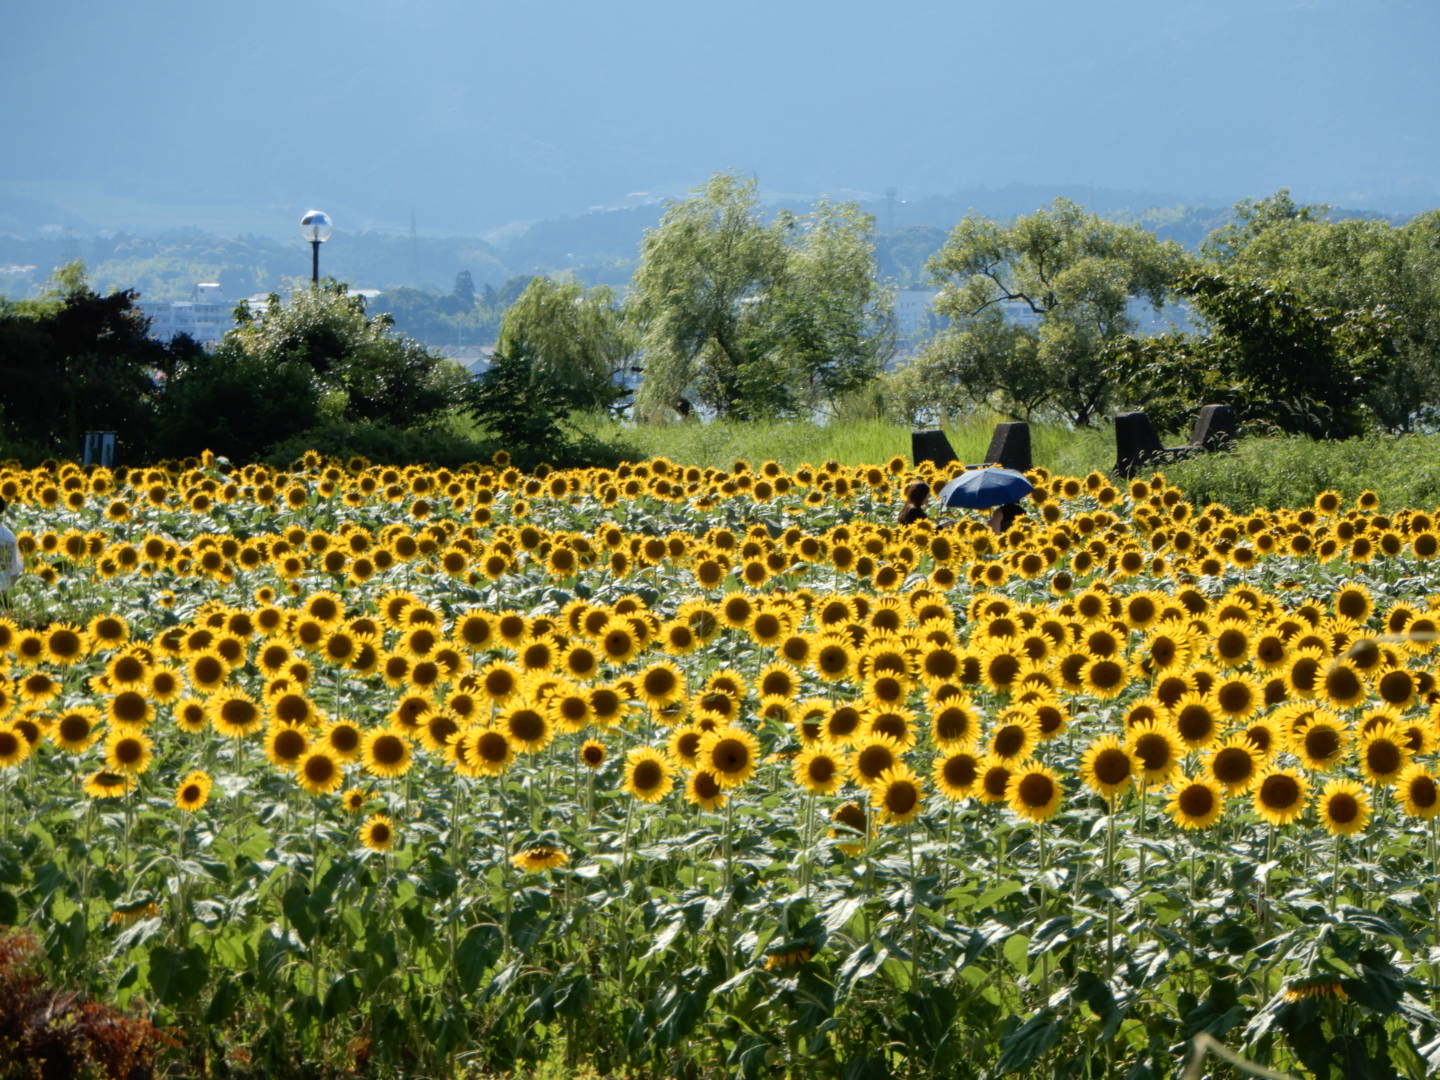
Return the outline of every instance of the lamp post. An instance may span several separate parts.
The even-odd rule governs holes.
[[[318,210],[310,210],[302,217],[300,225],[302,234],[309,240],[312,246],[312,287],[318,288],[319,278],[319,255],[320,245],[330,237],[332,229],[332,223],[328,214]]]

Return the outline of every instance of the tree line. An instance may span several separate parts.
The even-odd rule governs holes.
[[[463,272],[447,302],[454,315],[502,307],[490,369],[476,380],[396,330],[394,315],[367,312],[364,301],[333,281],[238,310],[236,327],[209,352],[182,338],[167,345],[148,340],[131,292],[96,294],[77,265],[62,268],[45,298],[0,304],[0,417],[5,445],[16,455],[73,454],[86,429],[117,430],[132,457],[181,456],[206,447],[243,461],[305,440],[354,447],[358,432],[383,452],[457,456],[476,450],[473,441],[441,445],[459,417],[518,456],[575,451],[569,419],[578,412],[608,412],[644,422],[875,415],[917,425],[977,410],[1088,427],[1125,408],[1143,406],[1161,428],[1180,428],[1203,402],[1228,401],[1251,427],[1330,437],[1434,427],[1440,395],[1440,210],[1399,225],[1380,220],[1332,219],[1327,207],[1298,205],[1287,192],[1237,205],[1234,216],[1193,253],[1138,224],[1107,221],[1065,200],[1004,223],[968,214],[925,265],[943,328],[912,355],[897,357],[893,287],[880,280],[874,220],[853,204],[820,201],[807,211],[766,212],[754,181],[723,173],[669,208],[643,239],[633,275],[624,289],[584,285],[572,277],[534,277],[483,297]],[[1139,314],[1145,309],[1180,315],[1167,333],[1141,334]],[[397,450],[394,432],[421,436]]]

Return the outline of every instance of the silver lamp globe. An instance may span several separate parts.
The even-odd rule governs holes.
[[[326,212],[312,209],[303,214],[300,224],[302,235],[312,244],[312,286],[318,286],[319,278],[319,249],[321,244],[330,238],[332,231],[332,220]]]

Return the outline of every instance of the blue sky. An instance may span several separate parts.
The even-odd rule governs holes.
[[[1431,0],[1147,0],[844,3],[803,0],[728,3],[411,0],[253,0],[233,5],[144,0],[121,5],[75,0],[11,0],[0,45],[0,89],[9,105],[0,191],[103,217],[164,205],[178,224],[207,225],[216,206],[265,218],[323,205],[345,224],[407,229],[412,210],[425,231],[461,233],[623,202],[638,191],[673,197],[723,169],[757,176],[765,192],[853,197],[897,186],[903,198],[1013,183],[1134,189],[1220,206],[1288,186],[1302,199],[1403,211],[1439,204],[1440,5]]]

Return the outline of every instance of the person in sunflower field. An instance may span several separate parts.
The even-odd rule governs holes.
[[[899,513],[898,523],[903,526],[927,518],[925,506],[932,491],[926,482],[917,480],[907,486],[904,493],[905,500]]]
[[[20,553],[17,539],[12,530],[0,521],[0,604],[8,606],[10,602],[10,589],[23,571],[23,563]],[[0,516],[9,507],[4,499],[0,497]]]

